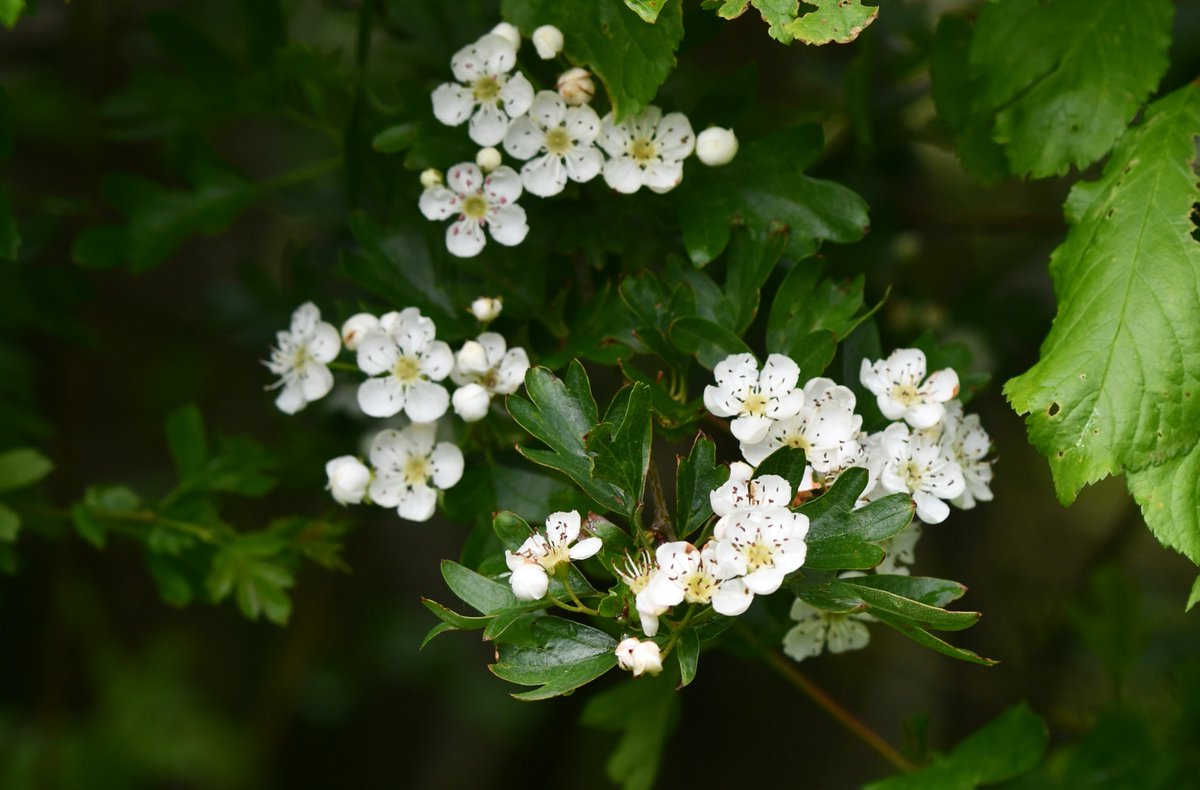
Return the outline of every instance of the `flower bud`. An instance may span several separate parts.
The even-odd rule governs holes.
[[[501,165],[502,159],[500,152],[494,147],[489,146],[480,149],[476,156],[476,164],[485,172],[493,171]]]
[[[564,40],[561,30],[552,25],[543,25],[534,30],[531,39],[535,46],[537,53],[541,59],[546,60],[554,58],[562,51]]]
[[[476,383],[471,383],[462,386],[455,390],[452,397],[452,405],[456,414],[466,422],[475,422],[485,418],[490,405],[490,395],[485,387]]]
[[[595,86],[587,69],[576,67],[565,72],[559,76],[556,85],[559,94],[568,105],[579,106],[586,104],[595,96]]]
[[[485,348],[478,342],[474,340],[467,340],[456,356],[456,361],[459,371],[466,374],[484,374],[491,368]]]
[[[710,127],[699,134],[696,140],[696,155],[705,164],[711,166],[718,166],[727,164],[734,158],[738,150],[738,141],[732,130],[716,127]]]
[[[518,28],[506,22],[501,22],[494,27],[489,33],[500,36],[506,40],[512,45],[514,52],[519,50],[521,43],[521,36]]]
[[[502,309],[502,299],[498,297],[480,297],[471,302],[470,311],[479,322],[487,323],[493,321],[498,317]]]
[[[347,455],[330,460],[325,466],[328,480],[327,487],[335,500],[341,504],[356,504],[362,502],[371,479],[371,470],[356,457]]]
[[[524,561],[511,571],[510,584],[513,594],[518,600],[527,601],[538,601],[546,595],[549,585],[549,578],[544,568],[538,563],[534,561]]]
[[[379,319],[369,313],[359,313],[352,316],[343,323],[341,330],[341,334],[344,346],[347,350],[354,351],[362,339],[368,332],[381,330],[381,325]]]
[[[658,644],[650,640],[642,641],[634,637],[630,637],[619,643],[615,650],[618,664],[622,669],[631,670],[635,677],[643,674],[658,675],[662,670],[661,653]]]
[[[443,184],[443,177],[442,172],[434,168],[430,168],[423,171],[420,175],[420,182],[425,189],[430,189]]]

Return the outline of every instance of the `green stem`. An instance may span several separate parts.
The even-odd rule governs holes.
[[[696,604],[691,604],[681,621],[673,628],[671,637],[661,653],[661,658],[665,658],[669,655],[676,645],[680,636],[692,621],[697,609]],[[707,611],[712,611],[710,607]]]
[[[569,564],[562,564],[556,571],[555,576],[559,579],[571,600],[576,606],[570,610],[594,615],[598,614],[598,610],[587,607],[577,595],[569,583]]]

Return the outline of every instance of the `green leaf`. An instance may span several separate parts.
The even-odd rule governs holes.
[[[993,119],[985,104],[985,99],[976,86],[969,67],[972,27],[964,18],[948,13],[939,21],[930,60],[930,75],[932,83],[932,93],[939,115],[953,135],[956,152],[964,168],[983,183],[993,183],[1005,178],[1009,171],[1004,149],[992,137]]]
[[[1059,499],[1069,504],[1080,488],[1112,473],[1141,470],[1189,452],[1200,437],[1200,328],[1200,291],[1179,285],[1200,279],[1200,244],[1193,239],[1193,207],[1200,197],[1193,168],[1196,162],[1195,138],[1200,132],[1200,86],[1189,85],[1150,105],[1143,122],[1121,139],[1098,181],[1077,183],[1067,200],[1066,212],[1071,225],[1064,243],[1052,254],[1050,267],[1059,303],[1058,313],[1033,368],[1006,383],[1004,391],[1016,411],[1025,415],[1031,442],[1049,458]],[[1148,470],[1141,480],[1131,482],[1143,502],[1156,483],[1165,482],[1170,472]],[[1193,508],[1190,523],[1194,529],[1198,519]]]
[[[888,496],[855,511],[855,505],[867,483],[867,470],[854,466],[842,474],[827,492],[797,509],[811,520],[806,541],[808,548],[804,568],[822,570],[868,569],[882,561],[885,555],[883,549],[871,542],[882,540],[901,531],[910,523],[915,509],[911,499],[902,495]],[[764,463],[782,452],[782,448],[767,458]]]
[[[602,547],[598,556],[602,563],[611,571],[615,565],[622,563],[626,554],[633,549],[633,542],[628,532],[602,516],[594,513],[589,513],[583,522],[581,530],[581,537],[593,536],[601,538]]]
[[[492,520],[493,530],[506,550],[515,551],[534,533],[531,527],[524,519],[514,513],[507,511],[502,511],[495,514]]]
[[[417,136],[418,124],[411,122],[406,122],[388,128],[376,134],[372,141],[372,148],[378,152],[386,154],[398,153],[410,148]]]
[[[147,565],[162,600],[172,606],[181,608],[191,603],[195,596],[192,584],[184,565],[176,557],[156,552],[148,546],[144,554]]]
[[[287,591],[294,583],[293,573],[281,564],[279,556],[283,546],[279,540],[270,540],[264,532],[241,536],[234,542],[220,548],[215,555],[206,584],[211,600],[218,604],[233,591],[239,608],[247,619],[256,620],[261,616],[278,625],[285,625],[290,617],[291,601]]]
[[[1141,509],[1145,522],[1160,543],[1181,553],[1200,566],[1200,443],[1196,443],[1186,455],[1128,474],[1127,481],[1130,492]]]
[[[868,785],[866,790],[972,790],[983,785],[990,785],[1014,778],[1032,769],[1040,762],[1048,743],[1047,727],[1042,719],[1031,711],[1025,702],[1013,707],[959,743],[949,754],[936,756],[932,763],[916,771],[897,775]]]
[[[766,333],[766,345],[768,353],[782,353],[795,359],[805,355],[805,349],[813,344],[815,333],[824,332],[832,336],[833,341],[840,341],[848,336],[865,320],[875,313],[883,302],[863,311],[865,278],[861,275],[850,281],[837,281],[821,276],[821,267],[811,262],[791,266],[776,291],[768,318]],[[802,367],[802,372],[809,378],[817,375]]]
[[[679,635],[675,648],[681,676],[680,687],[689,686],[696,674],[699,656],[700,640],[697,631],[689,628]]]
[[[619,364],[626,381],[639,382],[650,388],[653,416],[667,438],[673,441],[684,441],[693,430],[692,426],[700,420],[706,412],[700,397],[687,402],[678,401],[669,390],[670,382],[666,375],[666,371],[659,370],[656,376],[649,375],[625,359]]]
[[[30,487],[38,482],[53,470],[54,464],[36,449],[30,448],[17,448],[0,453],[0,493]]]
[[[752,353],[749,347],[738,335],[712,321],[696,316],[687,316],[678,319],[671,324],[670,337],[673,344],[683,352],[695,355],[700,364],[710,369],[729,355],[743,353]]]
[[[870,584],[859,583],[856,577],[839,582],[852,589],[853,593],[867,603],[872,613],[883,612],[905,618],[924,628],[945,631],[956,631],[968,628],[978,622],[981,615],[977,612],[952,612],[908,598],[903,595]]]
[[[564,694],[599,677],[616,665],[616,640],[604,632],[588,626],[556,617],[542,617],[532,624],[531,631],[537,643],[533,646],[502,644],[497,647],[498,660],[488,668],[500,678],[520,685],[539,686],[534,690],[512,694],[514,698],[528,701],[544,699]]]
[[[876,574],[854,578],[855,583],[859,586],[866,586],[885,591],[934,607],[943,607],[962,596],[967,588],[958,582],[928,577],[920,577],[900,575]]]
[[[470,616],[460,614],[428,598],[422,598],[421,602],[429,611],[454,630],[475,630],[484,628],[491,620],[492,616]]]
[[[776,475],[787,480],[794,490],[802,486],[807,468],[807,461],[803,449],[787,446],[783,446],[773,452],[762,461],[755,470],[753,477],[761,477],[765,475]],[[841,495],[844,489],[838,489],[837,497]]]
[[[882,622],[919,644],[949,657],[975,664],[982,666],[993,666],[999,662],[992,659],[982,657],[972,651],[954,646],[935,636],[909,619],[884,611],[871,611],[872,615]]]
[[[518,606],[518,602],[508,585],[487,578],[451,560],[442,560],[441,565],[442,576],[452,591],[466,603],[484,615],[492,615],[500,611]]]
[[[702,433],[698,433],[689,455],[677,458],[676,495],[676,533],[681,540],[696,532],[713,514],[710,499],[710,493],[725,483],[729,476],[729,466],[716,462],[716,445]]]
[[[682,4],[681,0],[662,0],[655,24],[649,25],[631,14],[622,0],[504,0],[501,6],[502,16],[528,36],[540,25],[553,24],[564,33],[564,55],[573,64],[587,67],[604,83],[618,121],[637,114],[655,98],[659,88],[676,65],[674,53],[683,37]]]
[[[727,271],[724,290],[733,315],[728,325],[736,333],[743,334],[752,323],[758,311],[761,290],[777,264],[788,242],[788,234],[784,232],[771,233],[758,240],[752,239],[749,233],[742,229],[734,229],[727,253]]]
[[[484,641],[502,642],[510,644],[528,644],[528,631],[536,619],[543,616],[541,612],[532,611],[526,606],[498,611],[484,629],[483,636]],[[519,635],[515,638],[506,638],[506,634]],[[524,628],[513,628],[523,624]]]
[[[1189,611],[1198,603],[1200,603],[1200,576],[1197,576],[1196,580],[1194,581],[1186,604],[1185,611]]]
[[[21,519],[19,514],[0,501],[0,543],[14,543],[16,539],[21,526]]]
[[[1082,169],[1105,155],[1152,92],[1167,69],[1174,3],[1169,0],[1145,0],[1135,3],[1124,0],[1011,0],[983,7],[969,51],[969,67],[977,100],[964,112],[983,113],[976,123],[990,124],[992,138],[1004,148],[1012,174],[1040,177],[1063,174],[1072,166]]]
[[[784,26],[785,34],[806,44],[819,45],[830,43],[848,43],[856,39],[877,17],[879,10],[878,6],[864,6],[860,0],[802,0],[802,7],[815,6],[817,10],[810,11]]]
[[[732,224],[743,224],[753,239],[763,243],[769,235],[786,230],[789,236],[784,255],[796,261],[815,253],[823,241],[847,243],[861,239],[868,228],[867,205],[857,194],[842,185],[803,175],[803,171],[814,163],[825,147],[821,127],[809,125],[794,128],[745,144],[731,164],[718,168],[691,169],[677,191],[680,223],[686,248],[693,263],[701,266],[715,259],[728,246]]]
[[[586,441],[586,451],[594,457],[594,474],[602,480],[614,484],[621,491],[621,512],[631,518],[641,500],[649,465],[652,434],[650,389],[646,384],[635,383],[623,387],[614,397],[607,410],[603,421],[589,432]]]
[[[112,515],[134,513],[141,508],[141,500],[131,489],[121,486],[90,486],[85,492],[84,499],[72,506],[71,512],[72,520],[80,536],[89,543],[99,549],[104,548]]]
[[[624,0],[625,4],[631,9],[635,11],[645,22],[653,24],[657,21],[658,16],[662,9],[671,0]]]
[[[626,790],[652,790],[657,775],[663,750],[678,721],[681,695],[675,692],[675,685],[664,672],[663,676],[639,678],[635,681],[618,684],[590,699],[584,709],[581,719],[583,726],[622,733],[618,742],[607,762],[606,771],[609,778]]]
[[[0,23],[9,29],[13,29],[26,6],[25,0],[0,0]]]
[[[637,275],[625,277],[620,283],[619,292],[622,301],[634,316],[638,339],[652,352],[660,357],[671,367],[677,370],[685,368],[688,362],[688,356],[681,353],[669,339],[671,323],[677,318],[697,314],[696,293],[686,282],[661,278],[658,274],[648,271],[641,271]]]

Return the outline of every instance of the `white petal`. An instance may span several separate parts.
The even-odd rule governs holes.
[[[615,124],[611,111],[601,120],[601,128],[598,143],[610,157],[617,158],[626,156],[631,142],[631,138],[628,127],[624,124]]]
[[[426,218],[432,220],[443,220],[458,212],[461,199],[459,195],[444,186],[436,186],[429,189],[424,190],[419,200],[419,209]]]
[[[860,369],[860,382],[866,389],[874,394],[879,395],[887,388],[887,384],[883,377],[880,368],[873,364],[868,360],[863,358]]]
[[[525,376],[531,366],[525,349],[517,347],[510,350],[506,353],[500,364],[496,377],[495,392],[502,394],[509,394],[514,392],[523,384]]]
[[[481,225],[477,220],[463,219],[453,223],[447,228],[446,241],[447,248],[450,253],[458,257],[473,257],[483,250],[486,240]]]
[[[489,214],[487,225],[491,237],[497,242],[506,246],[514,246],[520,244],[527,236],[529,230],[524,209],[520,205],[512,204],[495,210]]]
[[[756,505],[761,506],[773,505],[788,508],[792,500],[792,485],[782,476],[768,474],[757,478],[750,483]]]
[[[437,444],[430,456],[431,470],[431,478],[434,486],[444,490],[453,487],[461,478],[464,467],[464,458],[460,448],[450,442],[442,442]]]
[[[654,137],[658,125],[662,117],[661,109],[654,105],[649,105],[640,115],[633,118],[628,121],[631,137],[636,138],[644,138],[649,139]]]
[[[380,377],[368,379],[360,384],[357,395],[358,404],[365,414],[372,417],[389,417],[399,413],[405,405],[406,399],[403,387],[395,377],[391,376]]]
[[[424,484],[417,484],[401,493],[396,512],[403,518],[415,522],[423,522],[429,520],[433,515],[436,509],[437,495],[435,490]]]
[[[429,457],[433,452],[436,439],[437,427],[435,423],[423,423],[415,422],[400,432],[400,439],[409,450],[410,454],[425,457]]]
[[[510,585],[514,595],[518,600],[527,601],[536,601],[544,597],[548,591],[549,583],[549,578],[544,568],[536,562],[523,561],[518,567],[514,569],[510,578]]]
[[[498,76],[509,73],[516,63],[516,53],[515,49],[509,40],[503,36],[490,33],[481,37],[474,45],[476,55],[481,61],[482,69],[487,75]]]
[[[520,72],[511,76],[500,90],[500,97],[504,104],[504,108],[509,118],[516,118],[526,114],[530,107],[534,96],[533,88],[526,77]]]
[[[912,494],[916,507],[916,515],[922,521],[928,524],[935,524],[943,522],[949,514],[949,506],[942,500],[930,494],[918,490]]]
[[[570,558],[574,560],[580,560],[588,558],[599,552],[602,547],[602,542],[600,538],[596,537],[591,537],[580,541],[573,546],[569,551]]]
[[[409,388],[404,409],[407,416],[415,422],[420,423],[429,423],[437,420],[444,415],[448,408],[450,398],[445,386],[427,381],[416,381]]]
[[[632,194],[639,190],[643,182],[643,173],[640,167],[630,158],[622,156],[618,158],[609,159],[604,165],[603,172],[605,181],[612,189],[624,194]]]
[[[502,142],[507,131],[509,123],[509,117],[504,111],[493,105],[483,103],[471,118],[469,126],[469,136],[471,140],[481,146],[495,146]]]
[[[455,192],[462,195],[473,194],[479,191],[483,182],[483,174],[476,164],[469,162],[465,162],[452,166],[447,173],[447,184]]]
[[[759,375],[758,362],[751,353],[732,354],[716,364],[713,371],[715,380],[720,387],[728,391],[736,393],[742,393],[751,385],[759,381]]]
[[[570,179],[580,183],[588,182],[599,174],[603,166],[603,157],[599,149],[591,146],[584,147],[575,145],[564,157],[564,163],[567,174]]]
[[[420,372],[432,381],[441,381],[449,374],[454,365],[454,355],[447,343],[440,341],[433,341],[424,350],[420,358],[419,367]]]
[[[899,380],[900,383],[918,386],[925,377],[926,369],[926,355],[919,349],[897,349],[886,359],[886,365],[893,381]]]
[[[486,365],[484,371],[496,365],[502,360],[505,354],[507,346],[506,342],[503,336],[495,332],[484,332],[477,337],[476,341],[485,352]]]
[[[455,53],[451,60],[451,70],[456,80],[463,83],[470,83],[484,75],[483,59],[475,46],[477,42],[466,46]]]
[[[548,197],[559,194],[565,187],[567,180],[567,173],[561,156],[546,154],[526,163],[521,170],[522,183],[529,192],[540,197]]]
[[[304,408],[307,404],[303,391],[302,385],[297,380],[288,380],[280,389],[275,401],[276,407],[285,414],[295,414]]]
[[[664,161],[679,161],[690,155],[694,149],[695,141],[692,127],[688,119],[681,113],[673,112],[664,116],[657,126],[655,133],[655,140],[657,152]]]
[[[528,109],[528,115],[535,125],[546,131],[559,127],[562,123],[566,112],[565,101],[554,91],[543,90],[537,93]]]
[[[748,444],[752,444],[762,441],[771,425],[771,420],[765,417],[751,416],[739,416],[731,422],[730,428],[735,438]]]
[[[520,117],[513,121],[506,133],[503,144],[506,151],[515,158],[524,160],[532,157],[545,148],[545,133],[536,127],[527,117]]]
[[[780,396],[793,391],[796,387],[799,379],[800,371],[798,364],[790,358],[781,354],[769,354],[763,366],[759,380],[763,393],[772,396]]]
[[[520,196],[522,192],[522,185],[520,176],[510,167],[502,166],[490,174],[484,181],[484,193],[490,205],[495,206],[503,206],[515,202]]]
[[[370,483],[368,491],[371,499],[374,504],[384,507],[396,507],[399,503],[407,488],[400,477],[391,475],[380,474]]]
[[[937,402],[926,402],[912,405],[905,410],[903,415],[906,422],[913,427],[919,429],[926,429],[937,425],[943,418],[945,411],[944,404]]]
[[[704,391],[704,403],[709,412],[718,417],[731,417],[736,415],[740,412],[742,405],[742,400],[728,390],[719,386],[707,385]]]
[[[291,316],[290,327],[291,334],[298,338],[308,335],[320,320],[320,311],[313,302],[306,302],[298,307]]]
[[[772,396],[765,410],[769,417],[776,420],[789,418],[797,415],[804,406],[805,402],[802,390],[796,389],[779,396]]]
[[[359,368],[369,375],[378,375],[393,370],[399,358],[399,350],[393,338],[381,332],[370,332],[360,340],[357,350],[357,363]]]
[[[311,402],[318,400],[326,395],[332,389],[334,381],[332,374],[324,364],[308,362],[297,373],[296,377],[302,389],[305,400]]]
[[[475,105],[475,101],[470,89],[453,83],[444,83],[436,88],[432,94],[432,104],[435,117],[442,123],[449,126],[459,126],[470,117]]]
[[[768,595],[778,590],[782,583],[785,574],[780,570],[773,567],[765,567],[744,576],[742,580],[747,588],[755,594]]]
[[[765,440],[754,444],[741,443],[740,449],[746,462],[751,465],[757,467],[773,452],[778,448],[772,443],[769,437]]]
[[[864,648],[869,642],[870,635],[867,626],[861,622],[845,616],[831,618],[828,629],[827,641],[830,652],[836,654]]]
[[[941,402],[949,401],[958,395],[959,387],[959,377],[953,369],[947,368],[935,372],[929,376],[919,390],[923,394],[932,399]]]
[[[823,651],[825,642],[826,626],[824,618],[818,616],[800,623],[786,633],[783,640],[783,652],[794,660],[801,661],[809,657],[815,657]]]
[[[654,192],[661,194],[671,190],[681,182],[683,175],[683,167],[681,162],[655,162],[646,168],[643,178],[645,185]]]
[[[753,601],[753,594],[746,586],[741,579],[730,579],[720,584],[712,599],[712,607],[720,614],[728,616],[737,616],[745,612]]]
[[[568,544],[573,543],[579,535],[582,521],[578,511],[559,511],[550,514],[545,521],[547,535],[551,542],[555,542],[555,535],[559,536],[561,543]]]
[[[601,131],[601,122],[599,117],[590,106],[584,105],[578,107],[574,107],[566,111],[565,118],[565,127],[571,140],[581,147],[589,147],[597,138]]]
[[[470,383],[456,389],[452,396],[452,405],[455,412],[465,422],[477,422],[486,416],[490,406],[490,395],[484,387],[476,383]]]

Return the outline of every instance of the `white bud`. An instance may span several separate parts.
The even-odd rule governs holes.
[[[556,87],[561,97],[568,105],[579,106],[586,104],[595,96],[595,86],[587,69],[576,67],[563,73],[557,80]]]
[[[326,465],[326,472],[328,480],[327,487],[336,501],[344,505],[362,503],[371,479],[371,470],[356,457],[347,455],[330,460]]]
[[[420,175],[420,182],[425,189],[429,189],[443,184],[443,177],[442,172],[434,168],[430,168],[423,171]]]
[[[484,346],[475,340],[467,340],[457,354],[456,359],[458,370],[466,374],[484,374],[491,368]]]
[[[534,561],[527,561],[519,564],[511,571],[510,584],[513,594],[518,600],[527,601],[534,601],[539,600],[545,596],[548,590],[549,578],[544,568],[538,563]]]
[[[564,40],[561,30],[552,25],[544,25],[537,28],[533,33],[531,39],[535,46],[537,53],[542,60],[554,59],[562,51]]]
[[[522,41],[520,33],[517,27],[506,22],[501,22],[491,30],[491,34],[500,36],[510,43],[515,51],[519,50]]]
[[[476,156],[476,163],[485,173],[493,171],[501,165],[502,161],[501,153],[494,147],[489,146],[480,149]]]
[[[486,388],[476,383],[470,383],[456,389],[452,397],[452,405],[455,412],[465,422],[475,422],[485,418],[490,405],[490,395]]]
[[[359,313],[352,316],[343,323],[341,330],[341,335],[345,348],[351,351],[355,350],[362,339],[368,332],[381,330],[379,318],[367,313]]]
[[[738,141],[733,131],[719,127],[710,127],[699,134],[696,140],[696,155],[705,164],[711,166],[718,166],[727,164],[734,158],[738,150]]]
[[[502,311],[502,299],[499,297],[480,297],[471,302],[470,311],[479,322],[487,323],[496,319]]]
[[[650,640],[642,641],[634,637],[630,637],[619,643],[615,650],[618,664],[622,669],[631,670],[635,677],[645,674],[656,675],[662,671],[661,653],[658,644]]]

